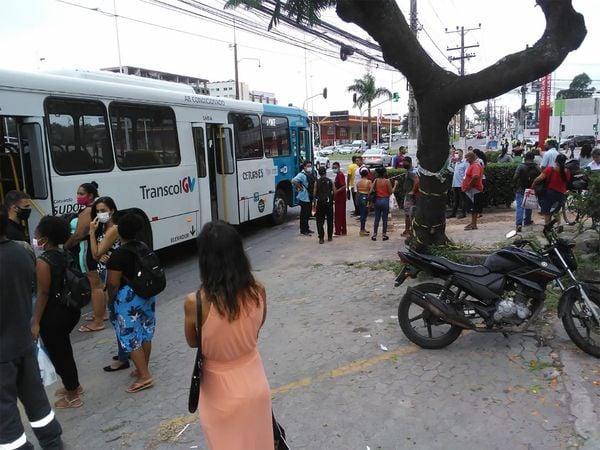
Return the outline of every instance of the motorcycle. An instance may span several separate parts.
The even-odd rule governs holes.
[[[456,263],[443,257],[423,254],[411,249],[397,253],[404,265],[394,284],[399,287],[408,278],[416,278],[420,271],[445,280],[444,284],[428,282],[409,287],[399,303],[398,312],[399,325],[408,339],[420,347],[428,349],[439,349],[447,346],[456,340],[464,329],[479,332],[500,332],[505,335],[526,332],[543,310],[546,299],[545,289],[552,281],[563,291],[558,304],[558,314],[569,337],[580,349],[593,356],[600,357],[600,288],[590,283],[580,282],[575,275],[577,263],[573,250],[575,242],[559,237],[562,227],[555,227],[556,219],[544,226],[543,233],[547,241],[546,246],[523,238],[514,230],[507,234],[507,239],[517,238],[514,243],[490,254],[482,265],[465,265]]]

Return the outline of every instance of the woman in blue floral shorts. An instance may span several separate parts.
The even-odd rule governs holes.
[[[108,294],[112,322],[119,342],[123,349],[128,353],[136,368],[133,374],[136,380],[127,390],[130,394],[152,387],[154,382],[148,368],[151,351],[151,343],[155,328],[155,297],[143,298],[136,294],[127,283],[127,279],[133,279],[135,275],[136,254],[123,247],[130,241],[134,240],[135,235],[143,228],[143,222],[140,216],[132,213],[127,213],[118,220],[118,230],[121,241],[121,247],[114,250],[107,264],[108,272],[106,286]]]

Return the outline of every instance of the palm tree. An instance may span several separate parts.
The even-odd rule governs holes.
[[[367,142],[369,146],[371,145],[372,137],[371,110],[373,101],[382,96],[392,97],[391,92],[386,88],[376,87],[375,83],[375,79],[373,75],[367,72],[362,79],[355,79],[353,84],[347,87],[347,92],[352,92],[356,93],[354,106],[361,109],[366,103],[368,112],[368,125]]]

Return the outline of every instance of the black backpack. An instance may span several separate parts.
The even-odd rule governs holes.
[[[305,175],[307,179],[307,183],[308,187],[307,187],[309,195],[309,198],[312,202],[313,198],[313,194],[315,182],[315,176],[312,174],[305,174]]]
[[[41,259],[59,270],[63,270],[64,274],[62,278],[62,285],[55,294],[55,300],[60,304],[70,309],[79,310],[88,304],[91,299],[91,286],[88,277],[83,273],[68,264],[66,255],[60,255],[62,261],[57,261],[56,258],[52,257],[46,252],[39,257]]]
[[[134,275],[133,279],[126,279],[127,284],[131,287],[134,293],[145,299],[149,298],[158,294],[164,290],[166,286],[166,279],[165,274],[158,257],[146,244],[140,241],[130,241],[120,247],[122,249],[130,252],[135,255]]]
[[[331,191],[332,189],[332,182],[329,178],[325,177],[320,177],[317,182],[317,188],[316,199],[318,203],[329,203],[332,199]]]

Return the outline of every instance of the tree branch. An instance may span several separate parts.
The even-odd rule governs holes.
[[[374,1],[360,0],[338,0],[336,10],[338,16],[344,21],[354,23],[366,31],[381,47],[385,61],[403,73],[415,91],[415,95],[425,91],[442,78],[457,78],[454,74],[445,70],[433,61],[417,40],[395,0],[378,0]]]
[[[538,79],[552,72],[561,64],[571,51],[576,50],[582,43],[587,33],[583,16],[575,11],[570,0],[536,0],[546,18],[546,27],[542,36],[531,48],[506,56],[494,64],[477,73],[455,78],[446,92],[446,99],[457,109],[467,104],[493,98],[520,86],[525,83]]]

